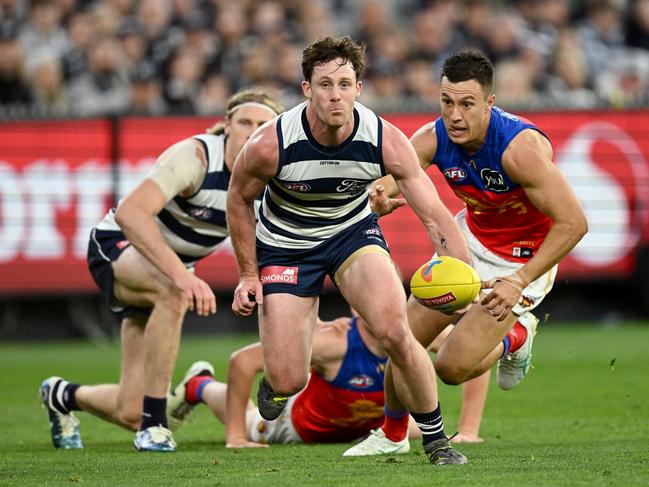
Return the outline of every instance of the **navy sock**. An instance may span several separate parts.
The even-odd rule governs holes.
[[[437,407],[434,411],[427,413],[410,413],[420,429],[422,433],[422,442],[425,448],[429,443],[442,438],[446,438],[443,422],[441,415],[441,408],[439,402]]]
[[[55,385],[52,392],[52,404],[56,410],[63,414],[67,414],[75,410],[80,410],[80,409],[76,401],[75,394],[76,390],[80,387],[80,384],[70,383],[64,380],[59,380]]]
[[[162,426],[166,428],[168,427],[167,423],[166,412],[167,398],[153,398],[148,396],[144,396],[142,418],[140,430],[143,430],[153,426]]]
[[[64,389],[62,399],[62,403],[65,408],[69,411],[76,411],[80,410],[75,397],[76,390],[80,387],[80,384],[72,383],[67,383]]]

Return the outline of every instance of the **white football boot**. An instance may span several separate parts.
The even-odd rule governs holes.
[[[161,426],[153,426],[137,432],[134,441],[135,450],[149,452],[175,452],[177,446],[170,430]]]
[[[539,320],[531,312],[526,312],[518,318],[518,322],[527,329],[527,338],[525,342],[516,352],[505,354],[499,359],[497,367],[497,382],[500,388],[505,390],[509,390],[517,386],[527,374],[531,366],[532,352],[532,346],[537,327]]]
[[[39,389],[39,394],[44,407],[48,413],[52,442],[55,448],[66,449],[82,449],[83,445],[81,440],[79,426],[79,421],[72,412],[66,414],[61,412],[54,406],[53,399],[54,392],[60,389],[62,394],[62,388],[68,383],[59,377],[51,377],[43,381]]]
[[[214,368],[209,362],[203,361],[197,361],[190,366],[180,383],[167,396],[167,407],[166,411],[168,424],[170,430],[175,431],[186,421],[195,406],[188,403],[185,399],[186,386],[189,380],[196,376],[202,375],[214,377]]]
[[[372,430],[366,438],[344,452],[342,456],[364,456],[388,454],[404,454],[409,452],[410,448],[410,444],[407,436],[402,441],[394,442],[386,437],[382,429],[378,429]]]

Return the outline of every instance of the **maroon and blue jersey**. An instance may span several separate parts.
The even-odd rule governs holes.
[[[312,372],[307,386],[296,398],[291,411],[291,418],[296,431],[305,443],[341,442],[350,441],[366,435],[373,429],[379,428],[383,424],[384,410],[384,398],[383,381],[387,359],[374,355],[365,344],[358,330],[357,320],[355,317],[348,332],[348,348],[340,369],[334,380],[328,381],[319,374]]]
[[[552,221],[532,204],[521,186],[510,179],[502,165],[503,154],[514,137],[527,128],[535,130],[546,136],[528,120],[506,112],[493,106],[485,143],[472,155],[450,140],[441,117],[434,123],[438,146],[432,162],[437,166],[456,195],[465,202],[467,210],[466,222],[470,230],[487,249],[506,259],[524,263],[535,254],[549,231]]]

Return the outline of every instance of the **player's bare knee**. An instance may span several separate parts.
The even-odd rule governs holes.
[[[293,395],[299,392],[306,386],[307,380],[307,374],[294,371],[286,370],[285,369],[274,373],[270,371],[266,371],[266,376],[272,385],[273,389],[277,394],[287,396]]]
[[[384,349],[391,357],[397,355],[403,355],[406,351],[408,341],[408,331],[404,323],[382,328],[373,332],[376,337],[379,341]]]
[[[189,301],[185,292],[169,283],[168,285],[164,286],[158,294],[158,300],[156,304],[158,306],[163,306],[171,312],[174,312],[180,315],[184,315],[189,307]]]
[[[466,379],[468,375],[468,371],[450,361],[440,360],[439,355],[434,362],[435,371],[437,375],[445,384],[452,385],[457,385],[463,383]]]

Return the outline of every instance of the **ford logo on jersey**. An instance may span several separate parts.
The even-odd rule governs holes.
[[[371,376],[365,375],[357,375],[349,379],[348,383],[352,386],[358,388],[366,388],[370,387],[374,384],[374,380]]]
[[[444,176],[449,180],[453,182],[459,182],[463,180],[467,177],[467,172],[463,169],[459,167],[450,167],[444,171]]]
[[[209,220],[212,216],[213,212],[211,208],[203,207],[199,207],[201,208],[193,208],[189,210],[189,214],[194,218],[198,219],[199,220]]]

